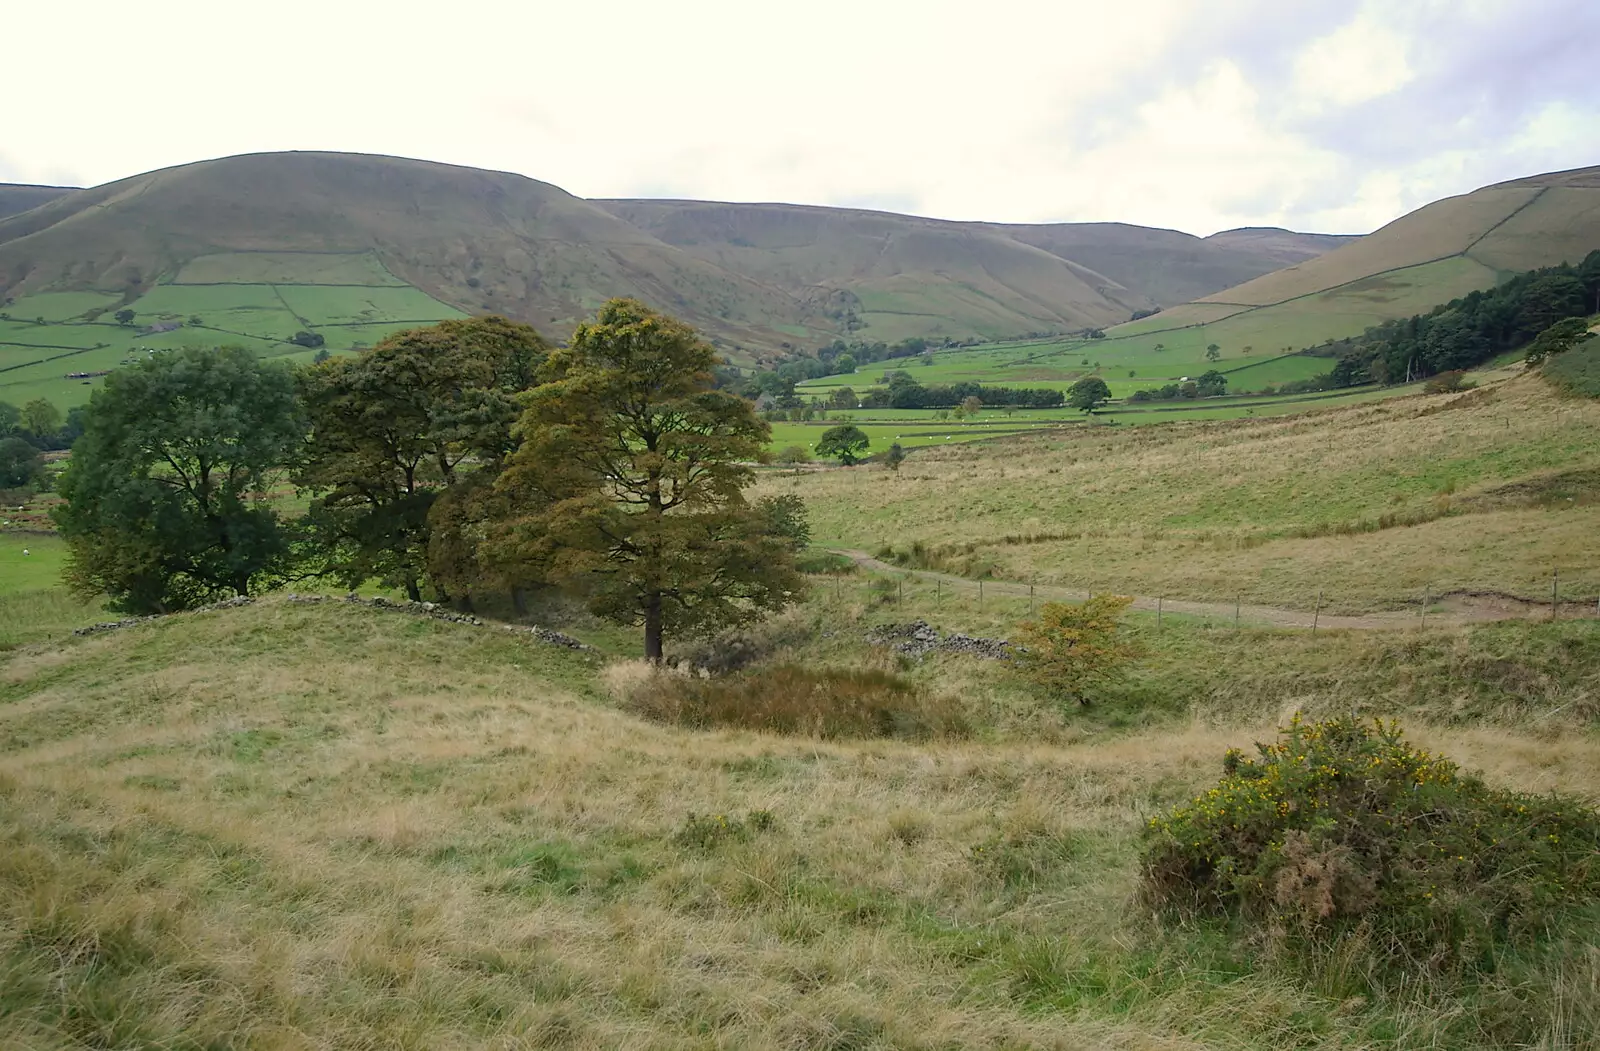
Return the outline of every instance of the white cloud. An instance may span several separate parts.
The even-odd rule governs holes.
[[[1390,93],[1408,83],[1414,76],[1407,62],[1406,42],[1394,31],[1363,15],[1336,31],[1313,42],[1297,58],[1294,70],[1294,91],[1297,103],[1304,108],[1317,110],[1366,102]]]

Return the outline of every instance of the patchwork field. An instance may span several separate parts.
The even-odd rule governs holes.
[[[25,297],[7,305],[0,320],[0,399],[17,404],[42,396],[65,408],[86,401],[99,376],[148,351],[192,345],[240,344],[263,356],[308,360],[316,351],[289,342],[298,331],[321,335],[329,352],[340,353],[371,345],[402,328],[465,315],[394,278],[371,254],[292,253],[225,253],[201,257],[183,268],[172,282],[158,285],[127,305],[117,295],[98,293],[47,293]],[[135,312],[131,324],[119,324],[113,315],[125,306]]]

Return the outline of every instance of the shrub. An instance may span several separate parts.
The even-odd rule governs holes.
[[[1038,621],[1023,622],[1017,630],[1018,667],[1025,675],[1046,688],[1087,704],[1088,690],[1119,677],[1142,650],[1125,636],[1121,616],[1133,600],[1125,596],[1099,595],[1081,603],[1047,603],[1041,608]]]
[[[1571,800],[1493,789],[1445,759],[1409,745],[1396,724],[1345,718],[1306,724],[1296,716],[1274,744],[1258,744],[1256,758],[1232,749],[1225,757],[1223,780],[1198,798],[1147,825],[1143,855],[1143,891],[1150,903],[1167,912],[1229,914],[1250,923],[1266,940],[1313,952],[1360,950],[1371,962],[1414,977],[1419,968],[1437,971],[1492,970],[1501,949],[1533,943],[1568,910],[1600,894],[1600,815]]]
[[[727,814],[700,815],[690,811],[685,822],[673,835],[673,842],[680,846],[705,851],[713,850],[727,843],[747,840],[756,834],[770,831],[776,827],[776,817],[768,810],[753,810],[743,818]]]
[[[634,686],[624,703],[627,708],[651,720],[699,729],[734,728],[820,738],[922,738],[964,736],[970,727],[954,701],[929,696],[901,677],[874,670],[815,670],[786,665],[722,677],[705,679],[660,673]]]
[[[1431,394],[1451,393],[1471,388],[1472,384],[1468,383],[1463,372],[1458,370],[1453,370],[1440,373],[1430,378],[1424,385],[1424,393]]]
[[[776,453],[774,458],[777,463],[795,465],[812,462],[811,452],[803,446],[797,444],[793,444],[784,447]]]
[[[1543,367],[1543,374],[1546,379],[1567,393],[1594,398],[1600,398],[1600,339],[1591,339],[1547,360]]]

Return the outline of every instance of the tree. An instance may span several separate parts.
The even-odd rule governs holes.
[[[811,538],[807,508],[800,497],[790,494],[764,497],[756,503],[756,510],[765,519],[764,526],[767,534],[782,541],[795,553],[803,551],[810,543]]]
[[[1104,380],[1098,377],[1086,377],[1075,382],[1069,390],[1068,405],[1085,412],[1092,413],[1101,405],[1110,400],[1111,392]]]
[[[135,313],[132,309],[124,308],[114,313],[113,318],[120,325],[126,326],[131,324],[135,317]]]
[[[22,413],[20,409],[8,402],[0,401],[0,436],[5,436],[13,434],[22,426]]]
[[[290,338],[289,342],[308,348],[319,348],[325,344],[325,337],[320,334],[302,330],[297,332]]]
[[[24,429],[38,438],[45,439],[56,435],[62,428],[63,416],[60,410],[51,402],[42,398],[29,401],[21,408],[21,419]]]
[[[109,594],[114,608],[131,613],[156,613],[191,607],[225,594],[247,595],[288,571],[289,543],[276,511],[264,498],[275,474],[296,456],[306,431],[289,370],[236,347],[161,353],[111,374],[91,399],[84,430],[58,486],[65,500],[54,516],[70,548],[67,581],[82,594]]]
[[[1579,343],[1591,338],[1587,318],[1573,317],[1556,322],[1541,332],[1528,347],[1525,360],[1530,364],[1539,365],[1549,356],[1562,353]]]
[[[855,372],[857,368],[857,363],[855,358],[849,354],[842,354],[834,359],[833,370],[833,374],[850,374]]]
[[[893,442],[885,455],[885,464],[892,471],[898,471],[905,458],[905,451],[899,442]]]
[[[870,439],[861,429],[853,425],[844,425],[830,428],[824,431],[816,447],[817,456],[838,458],[842,465],[847,467],[855,465],[870,445]]]
[[[0,438],[0,489],[20,488],[37,479],[43,468],[44,461],[41,452],[26,440],[16,437]]]
[[[1081,704],[1088,704],[1087,693],[1092,688],[1115,679],[1143,650],[1125,637],[1121,617],[1133,600],[1126,596],[1098,595],[1082,603],[1046,603],[1040,610],[1039,620],[1022,623],[1017,630],[1018,668],[1029,678],[1050,690],[1077,700]]]
[[[1221,356],[1221,349],[1218,344],[1212,343],[1206,348],[1205,355],[1206,359],[1210,362],[1215,362],[1219,360]]]
[[[856,394],[850,386],[844,386],[836,389],[829,395],[828,406],[835,409],[854,409],[858,407],[859,402]]]
[[[360,356],[331,360],[300,372],[297,385],[312,428],[304,457],[294,476],[297,488],[313,497],[308,516],[322,561],[320,570],[352,588],[371,578],[404,589],[413,601],[421,599],[421,582],[428,571],[429,511],[442,488],[456,483],[464,462],[480,470],[497,471],[514,444],[511,431],[520,411],[515,396],[530,386],[549,349],[531,326],[494,317],[450,321],[393,334]]]
[[[645,658],[660,662],[665,634],[708,630],[788,605],[803,588],[788,536],[776,534],[771,516],[746,502],[742,491],[755,480],[751,467],[770,437],[770,428],[758,418],[749,402],[713,387],[714,352],[687,325],[624,298],[604,304],[595,321],[578,326],[566,348],[553,352],[519,424],[522,441],[496,485],[510,509],[493,527],[489,547],[495,560],[582,591],[595,614],[622,623],[643,624]]]
[[[1215,370],[1211,370],[1199,376],[1195,383],[1198,396],[1204,398],[1225,396],[1227,390],[1228,379],[1224,374]]]
[[[978,397],[974,395],[963,398],[959,405],[965,412],[967,416],[975,416],[980,412],[983,407],[983,401]]]

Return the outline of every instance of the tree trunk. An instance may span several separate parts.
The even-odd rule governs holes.
[[[662,600],[659,592],[652,592],[647,596],[645,614],[645,630],[644,647],[646,660],[653,664],[661,664],[663,656],[662,633]]]
[[[411,602],[422,602],[419,584],[415,577],[407,577],[405,584],[408,597]]]

